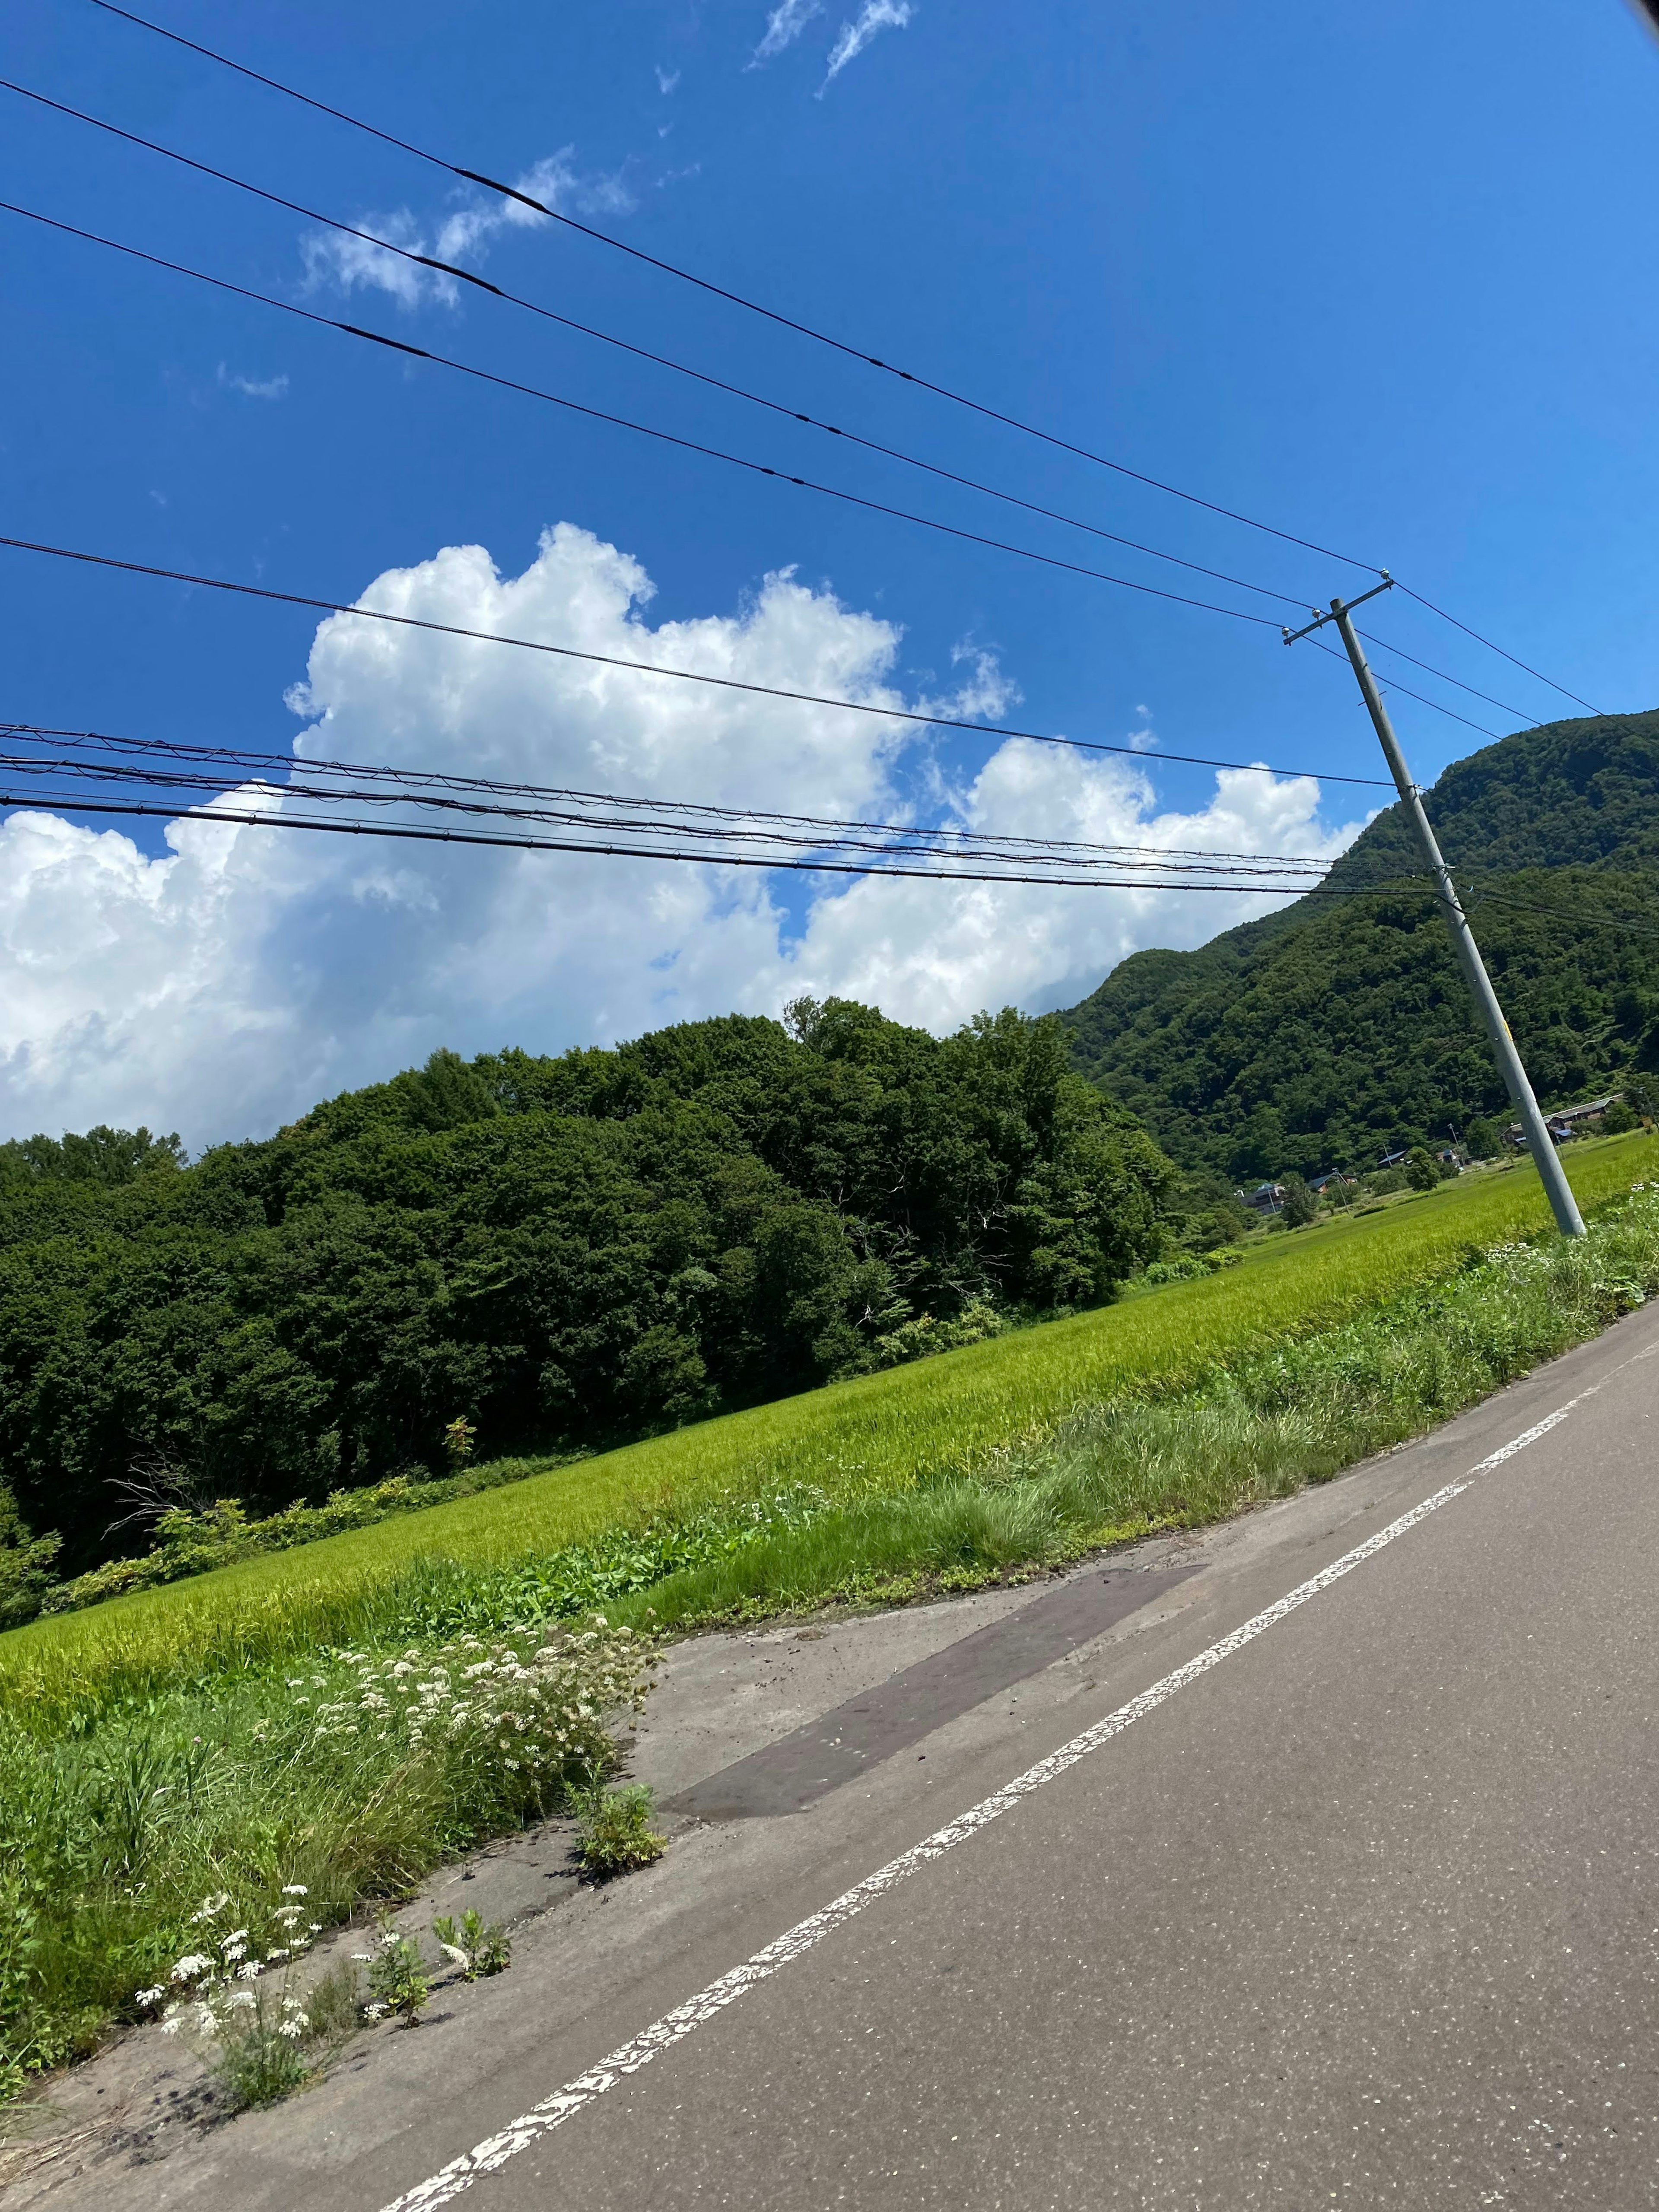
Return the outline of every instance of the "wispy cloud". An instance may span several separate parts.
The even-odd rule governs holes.
[[[549,219],[517,198],[474,197],[454,208],[431,230],[407,208],[359,218],[356,228],[371,234],[368,239],[333,231],[307,233],[301,241],[307,289],[330,286],[349,293],[359,288],[380,290],[411,309],[429,297],[453,305],[459,294],[456,279],[384,250],[387,245],[455,264],[484,258],[492,238],[504,229],[541,228]],[[561,212],[614,216],[630,212],[635,203],[620,175],[583,175],[574,167],[574,148],[568,147],[539,161],[514,180],[514,189]]]
[[[665,96],[671,95],[677,88],[681,80],[681,70],[665,70],[659,65],[656,65],[655,73],[661,94]]]
[[[823,0],[781,0],[769,16],[765,31],[747,66],[750,70],[759,66],[784,51],[798,39],[809,22],[823,12]]]
[[[1135,751],[1147,751],[1154,749],[1159,741],[1152,726],[1153,716],[1152,708],[1144,703],[1138,703],[1134,710],[1141,726],[1127,732],[1126,741]]]
[[[870,43],[879,32],[887,27],[902,28],[910,24],[915,10],[908,0],[867,0],[855,21],[844,22],[830,54],[824,82],[817,96],[822,98],[829,85]]]
[[[289,387],[289,379],[284,373],[267,380],[256,380],[229,373],[226,364],[221,362],[217,369],[217,380],[222,386],[237,392],[248,398],[267,400],[278,400],[285,397]]]

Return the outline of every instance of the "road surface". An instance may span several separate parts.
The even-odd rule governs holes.
[[[1148,1550],[1143,1602],[1111,1595],[1104,1633],[1036,1663],[930,1726],[915,1686],[836,1725],[874,1732],[818,1789],[809,1744],[720,1783],[659,1868],[568,1911],[532,1957],[288,2108],[246,2118],[152,2168],[89,2173],[64,2200],[272,2212],[410,2212],[732,2209],[732,2212],[920,2212],[933,2207],[1031,2212],[1405,2205],[1635,2208],[1659,2203],[1659,1311],[1648,1310],[1410,1449],[1191,1547]]]

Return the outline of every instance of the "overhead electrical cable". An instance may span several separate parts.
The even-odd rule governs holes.
[[[250,195],[356,239],[405,261],[459,280],[544,319],[774,413],[983,495],[1196,574],[1284,604],[1299,607],[1304,603],[1295,596],[1168,551],[981,481],[837,425],[822,420],[778,401],[584,323],[507,290],[451,261],[419,252],[261,187],[228,173],[9,80],[0,78],[0,87],[40,105],[234,187]],[[1528,719],[1524,710],[1517,709],[1444,671],[1440,670],[1372,633],[1361,632],[1368,641],[1460,690],[1500,708],[1524,725]],[[324,318],[312,318],[355,335],[375,338],[379,343],[401,346],[403,343]],[[160,259],[93,234],[77,231],[74,234],[149,260]],[[159,264],[215,285],[223,282],[177,264],[161,261]],[[1438,711],[1450,714],[1451,711],[1415,692],[1406,694]],[[1046,560],[1051,556],[1032,553],[1024,548],[1001,547],[1026,557]],[[248,295],[264,304],[287,307],[289,304],[258,294]],[[444,361],[443,356],[423,356],[471,374],[465,364]],[[537,392],[533,396],[553,399],[555,404],[576,405],[552,395]],[[626,424],[651,435],[664,435],[647,426]],[[733,456],[720,456],[751,468],[757,465]],[[927,519],[906,515],[902,518],[936,527]],[[830,495],[848,496],[816,484],[809,488],[830,491]],[[1482,726],[1455,714],[1468,726],[1479,729]],[[1094,577],[1102,572],[1084,569],[1078,572]],[[1409,594],[1426,606],[1431,604],[1414,592]],[[1110,581],[1126,585],[1128,580],[1109,578]],[[902,511],[884,508],[880,511],[896,514]],[[35,216],[36,220],[49,222],[52,219]],[[1182,601],[1185,604],[1206,605],[1209,603]],[[529,388],[516,385],[514,388],[523,391]],[[999,541],[978,541],[996,544]]]
[[[1211,892],[1310,897],[1372,896],[1387,886],[1287,888],[1276,894],[1270,886],[1212,881],[1165,881],[915,866],[906,863],[714,853],[484,831],[240,809],[221,805],[187,808],[149,802],[86,798],[76,792],[0,791],[0,807],[51,808],[89,814],[222,823],[250,828],[281,829],[474,846],[863,877],[891,876],[951,882],[1026,884],[1048,888]]]
[[[1322,556],[1379,574],[1379,564],[1340,552],[1148,475],[884,359],[580,222],[538,198],[472,168],[465,167],[168,28],[106,0],[92,0],[94,5],[213,62],[466,182],[492,191],[621,253],[860,362],[1036,440],[1192,505]]]
[[[1602,712],[1581,696],[1533,667],[1436,605],[1396,578],[1396,586],[1430,611],[1513,665],[1586,709],[1591,715],[1598,715]]]
[[[1325,871],[1332,863],[1316,855],[1237,852],[1224,848],[1104,842],[984,831],[954,823],[927,825],[809,816],[694,801],[653,799],[316,757],[50,726],[19,721],[0,721],[0,735],[76,748],[71,757],[56,761],[33,755],[6,757],[9,764],[43,769],[64,768],[85,775],[120,773],[114,762],[177,760],[212,767],[218,774],[199,779],[221,791],[228,769],[268,780],[275,776],[339,777],[374,782],[376,800],[410,799],[425,804],[427,793],[487,794],[490,799],[531,799],[547,807],[635,809],[654,817],[707,823],[708,836],[785,836],[799,844],[805,831],[830,839],[851,831],[886,837],[1036,854],[1133,856],[1153,865],[1222,863]],[[199,776],[199,767],[179,773],[159,766],[145,772],[157,782]]]
[[[1122,464],[884,359],[579,221],[532,194],[446,158],[125,8],[110,0],[92,0],[103,10],[466,182],[497,193],[600,244],[832,349],[1048,445],[1179,500],[1308,550],[1381,574],[1381,564],[1332,549]],[[1430,611],[1595,714],[1584,700],[1413,591],[1409,593]]]
[[[980,720],[848,700],[649,662],[356,605],[316,595],[293,592],[0,534],[0,546],[116,571],[310,610],[684,681],[746,695],[776,698],[927,727],[939,727],[1136,759],[1293,778],[1304,777],[1369,788],[1394,789],[1388,780],[1158,751],[1154,757],[1140,747],[1068,738]]]
[[[1517,709],[1455,677],[1422,660],[1373,633],[1358,630],[1358,634],[1368,642],[1437,678],[1515,717],[1524,726],[1528,726],[1524,710]],[[1346,655],[1337,654],[1338,658],[1346,659]]]
[[[1005,845],[997,837],[908,833],[903,842],[825,832],[810,837],[775,829],[742,829],[696,823],[665,804],[641,803],[648,811],[636,816],[579,807],[532,806],[418,789],[366,787],[314,780],[292,773],[280,784],[253,776],[278,796],[333,805],[422,807],[453,813],[635,836],[671,834],[739,848],[758,844],[820,851],[872,852],[886,857],[933,857],[1018,864],[1059,871],[1113,868],[1146,876],[1189,875],[1225,878],[1254,888],[1251,878],[1322,878],[1331,863],[1288,858],[1272,864],[1238,861],[1218,854],[1172,860],[1152,848],[1124,848],[1109,857],[1058,847],[1040,853]],[[228,799],[223,777],[182,769],[168,770],[89,759],[0,755],[0,775],[70,775],[78,793],[89,784],[143,787],[213,793],[212,804]]]
[[[754,405],[983,495],[1212,579],[1300,608],[1304,602],[1295,595],[1258,584],[1114,532],[805,413],[787,404],[572,318],[483,278],[453,262],[420,252],[287,198],[9,80],[0,78],[0,87],[18,95],[422,268],[461,281],[532,314]]]
[[[744,471],[806,489],[859,508],[1079,576],[1274,630],[1282,626],[1268,617],[1167,590],[997,538],[749,459],[696,440],[599,408],[376,331],[307,308],[2,199],[0,210],[311,323],[441,366],[483,383]]]
[[[1501,741],[1502,733],[1492,731],[1444,704],[1412,690],[1390,675],[1379,679],[1382,690],[1408,697],[1440,714],[1496,741]],[[1315,637],[1304,640],[1316,649],[1341,664],[1346,670],[1349,665],[1345,653]],[[1364,702],[1362,697],[1354,702],[1363,707]]]

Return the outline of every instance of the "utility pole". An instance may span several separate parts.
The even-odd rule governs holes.
[[[1340,633],[1406,812],[1415,830],[1450,933],[1455,952],[1480,1012],[1559,1231],[1571,1237],[1585,1235],[1584,1224],[1449,873],[1408,769],[1351,617],[1353,608],[1393,586],[1385,571],[1383,582],[1351,603],[1334,598],[1328,613],[1315,611],[1315,620],[1295,633],[1283,632],[1287,645],[1333,621]]]

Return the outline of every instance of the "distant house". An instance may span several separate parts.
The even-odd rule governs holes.
[[[1409,1147],[1401,1146],[1382,1155],[1379,1162],[1379,1168],[1385,1169],[1403,1165],[1407,1158]]]
[[[1249,1191],[1238,1190],[1236,1194],[1240,1202],[1254,1210],[1265,1213],[1277,1213],[1282,1207],[1285,1197],[1284,1187],[1273,1182],[1265,1182]]]
[[[1316,1194],[1322,1196],[1327,1191],[1357,1188],[1356,1179],[1348,1177],[1340,1171],[1331,1171],[1310,1180],[1310,1187]]]
[[[1553,1142],[1558,1145],[1573,1136],[1591,1133],[1594,1127],[1620,1095],[1615,1093],[1545,1115],[1545,1124]],[[1523,1126],[1518,1121],[1510,1124],[1504,1133],[1508,1141],[1518,1150],[1527,1149]]]

